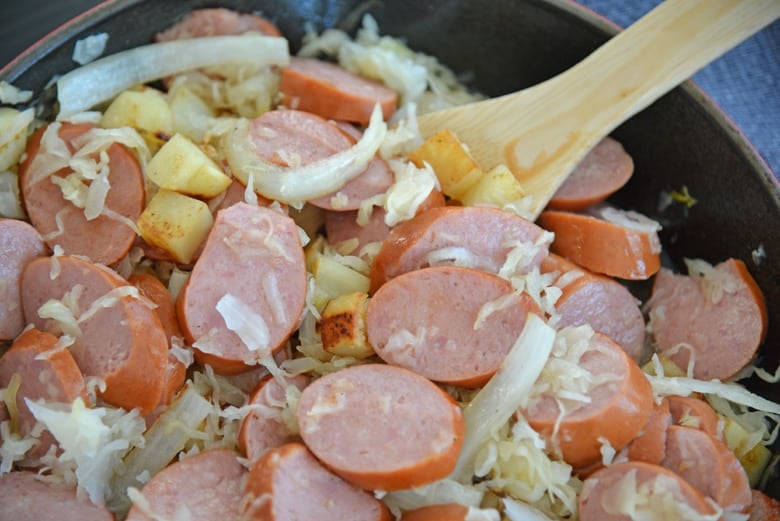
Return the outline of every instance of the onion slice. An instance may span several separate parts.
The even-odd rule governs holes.
[[[99,104],[110,100],[123,91],[135,86],[193,69],[218,65],[230,62],[244,62],[259,65],[286,65],[289,61],[288,41],[284,38],[253,35],[219,36],[188,39],[157,43],[141,46],[104,57],[67,73],[57,80],[57,91],[60,119],[89,109]]]
[[[265,197],[289,204],[294,204],[335,192],[365,170],[384,140],[387,130],[387,126],[383,119],[381,108],[376,104],[372,113],[368,127],[358,142],[350,148],[304,166],[296,167],[282,167],[260,157],[254,150],[250,133],[250,120],[239,120],[235,129],[226,135],[225,150],[227,159],[233,173],[245,186],[251,173],[255,191]]]

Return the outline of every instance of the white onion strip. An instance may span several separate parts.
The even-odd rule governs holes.
[[[123,91],[135,86],[193,69],[223,64],[227,62],[243,62],[261,65],[286,65],[289,61],[288,42],[285,38],[254,35],[220,36],[186,39],[145,45],[110,55],[73,70],[57,80],[57,92],[59,104],[59,119],[87,110],[101,103],[108,101]]]
[[[256,192],[268,198],[290,204],[294,204],[335,192],[352,179],[364,171],[384,140],[387,129],[378,103],[372,113],[368,127],[358,142],[350,148],[304,166],[294,167],[282,167],[260,157],[254,150],[250,133],[250,123],[247,119],[239,121],[235,129],[227,135],[225,146],[226,157],[234,175],[246,185],[251,174]]]

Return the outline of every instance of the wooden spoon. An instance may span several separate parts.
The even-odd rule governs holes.
[[[508,95],[423,115],[418,118],[421,131],[426,138],[445,128],[452,130],[467,146],[481,167],[487,170],[500,163],[506,164],[521,182],[526,194],[532,196],[529,218],[536,218],[569,174],[592,147],[619,125],[669,91],[702,67],[776,19],[780,16],[780,0],[667,0],[626,30],[618,34],[582,61],[568,70],[542,83]]]

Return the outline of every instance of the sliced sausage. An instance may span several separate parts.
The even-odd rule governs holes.
[[[699,429],[713,436],[718,437],[718,432],[719,416],[709,404],[701,399],[688,396],[681,396],[671,395],[667,397],[673,424]]]
[[[780,501],[768,496],[759,490],[752,490],[752,504],[749,521],[776,521],[780,520]]]
[[[18,432],[23,438],[31,433],[37,421],[25,403],[25,398],[33,401],[42,400],[48,403],[63,403],[70,404],[79,396],[85,403],[89,403],[84,379],[73,357],[67,349],[58,349],[58,338],[48,333],[31,328],[19,335],[10,348],[0,359],[0,388],[7,388],[16,373],[21,378],[20,385],[15,398],[18,415],[17,420]],[[49,431],[44,431],[38,439],[39,443],[28,451],[24,460],[16,463],[21,466],[39,466],[38,459],[45,454],[56,441]]]
[[[637,300],[625,286],[610,278],[598,275],[581,268],[564,271],[554,284],[563,291],[555,305],[558,315],[557,327],[589,325],[595,330],[605,334],[617,342],[633,360],[640,362],[645,356],[645,321]],[[547,268],[553,263],[547,261]],[[544,264],[541,269],[545,271]]]
[[[143,273],[138,273],[130,276],[128,282],[136,286],[144,296],[151,300],[156,306],[155,311],[160,320],[170,344],[171,337],[184,338],[176,314],[175,306],[167,287],[156,277],[152,275]]]
[[[304,166],[348,149],[355,143],[354,139],[318,115],[300,110],[272,110],[253,120],[250,127],[250,137],[254,151],[262,158],[285,167]],[[329,210],[345,211],[357,209],[364,199],[384,192],[387,188],[386,184],[388,174],[393,179],[386,164],[371,162],[365,171],[351,180],[335,192],[310,200],[311,204]]]
[[[693,375],[700,379],[727,379],[735,375],[753,359],[766,333],[767,316],[763,295],[742,261],[730,259],[715,266],[710,274],[702,278],[675,274],[665,269],[661,270],[655,278],[651,298],[648,304],[653,339],[658,352],[669,358],[681,368],[686,369],[694,354]]]
[[[155,475],[141,490],[143,501],[134,501],[125,521],[155,521],[159,519],[187,519],[191,521],[212,521],[217,519],[225,521],[239,521],[240,517],[239,507],[243,494],[243,481],[248,473],[240,461],[236,452],[226,449],[212,449],[173,463]]]
[[[142,415],[149,414],[160,401],[166,368],[168,342],[160,320],[147,303],[131,295],[117,296],[122,287],[131,286],[112,270],[77,257],[61,256],[35,259],[28,264],[22,275],[22,304],[26,319],[40,329],[60,333],[62,328],[56,321],[41,317],[38,310],[51,299],[60,301],[67,306],[66,301],[71,301],[71,313],[78,322],[78,331],[74,331],[74,343],[69,349],[85,377],[97,377],[105,381],[106,389],[100,396],[108,403],[128,410],[138,407]],[[52,279],[52,273],[58,274]]]
[[[634,168],[633,160],[620,143],[609,137],[605,137],[587,154],[561,185],[548,204],[548,208],[552,209],[573,211],[582,210],[603,201],[626,184],[633,174]]]
[[[345,481],[327,469],[301,443],[289,443],[270,451],[252,466],[246,481],[243,519],[263,521],[290,521],[305,520],[332,521],[390,521],[392,517],[384,505],[368,493]]]
[[[276,378],[268,377],[257,386],[250,396],[247,405],[259,407],[250,412],[243,420],[239,429],[239,436],[238,440],[241,451],[251,462],[258,461],[267,451],[281,446],[295,439],[281,417],[281,413],[286,403],[285,389]],[[300,391],[308,385],[310,378],[305,375],[299,375],[288,380],[287,385],[293,385]]]
[[[51,151],[42,149],[43,128],[29,139],[26,152],[27,157],[20,167],[19,174],[20,187],[30,221],[51,248],[59,244],[66,254],[85,256],[96,262],[108,265],[114,264],[127,254],[137,237],[134,229],[112,216],[102,215],[89,221],[83,210],[65,199],[60,187],[52,181],[53,175],[63,179],[73,171],[68,166],[41,178],[41,171],[47,174],[45,166],[47,160],[37,158]],[[105,208],[135,223],[143,210],[145,202],[144,176],[137,160],[127,148],[114,142],[107,150],[109,174],[107,179],[110,186],[105,199]],[[69,149],[71,154],[75,152],[75,141],[95,126],[90,124],[73,124],[63,123],[58,133]]]
[[[578,512],[580,521],[625,521],[631,519],[690,519],[694,516],[712,516],[716,509],[708,503],[704,495],[676,474],[663,467],[643,462],[626,462],[608,466],[595,473],[585,480],[578,501]]]
[[[76,487],[52,482],[34,472],[17,471],[0,475],[0,497],[5,498],[0,504],[0,519],[19,521],[58,521],[67,520],[90,521],[114,521],[114,516],[105,506],[92,504],[89,500],[77,496]]]
[[[395,110],[398,97],[396,92],[379,82],[355,74],[333,63],[307,58],[293,57],[288,65],[283,69],[279,88],[282,95],[282,104],[290,108],[312,112],[327,119],[342,120],[367,125],[374,106],[380,104],[384,119],[388,119]]]
[[[177,301],[177,314],[188,344],[193,346],[196,360],[202,365],[210,364],[217,373],[234,374],[249,370],[262,358],[280,349],[296,328],[305,302],[306,290],[306,267],[297,227],[292,219],[271,209],[239,203],[219,212],[201,255]]]
[[[601,443],[606,441],[616,450],[620,450],[639,434],[653,411],[653,397],[651,385],[637,364],[610,338],[600,333],[594,333],[588,338],[580,329],[576,334],[571,329],[563,331],[571,335],[565,357],[562,350],[557,359],[552,357],[532,390],[532,397],[523,412],[530,425],[547,439],[554,452],[559,452],[565,461],[576,468],[585,467],[601,459]],[[572,400],[565,391],[573,391],[587,397],[588,401]],[[581,369],[575,373],[571,369],[575,363]]]
[[[679,475],[693,486],[712,499],[729,512],[749,512],[752,499],[750,486],[747,474],[737,458],[724,443],[702,430],[672,424],[667,430],[666,453],[661,465],[671,470]]]
[[[390,491],[420,486],[444,478],[453,471],[463,442],[464,422],[461,408],[449,395],[427,379],[403,368],[380,364],[366,364],[354,366],[331,373],[316,380],[303,390],[298,404],[297,415],[301,437],[314,455],[339,476],[364,489]]]
[[[547,210],[541,214],[537,222],[541,226],[555,234],[555,239],[550,247],[552,251],[594,272],[629,280],[645,280],[657,272],[660,267],[661,244],[653,225],[631,224],[632,219],[626,218],[621,223],[603,219],[603,214],[595,215],[553,210]]]
[[[155,36],[155,41],[166,41],[190,38],[220,35],[236,35],[251,31],[256,31],[269,36],[281,36],[280,31],[269,21],[257,15],[240,13],[224,8],[208,8],[194,10],[186,15],[182,20]]]
[[[469,508],[465,506],[457,504],[439,504],[437,505],[432,505],[416,509],[403,514],[400,521],[468,521]]]
[[[516,273],[527,273],[540,264],[547,254],[548,243],[544,239],[544,230],[515,214],[488,207],[469,207],[445,206],[430,209],[395,227],[382,246],[371,267],[371,294],[383,284],[397,275],[422,267],[439,264],[453,264],[470,267],[497,274],[507,262],[508,256],[517,248],[522,248],[523,255],[512,271]]]
[[[666,447],[667,429],[672,423],[672,418],[670,410],[669,400],[664,398],[655,408],[652,414],[640,433],[636,438],[629,443],[626,454],[628,459],[632,461],[641,461],[654,464],[660,464],[663,459],[666,452]]]
[[[47,248],[37,231],[29,224],[21,220],[0,218],[0,243],[2,247],[0,254],[0,300],[3,304],[0,308],[0,341],[12,340],[23,330],[25,323],[20,301],[20,279],[22,271],[28,262],[37,257],[46,256]]]
[[[529,312],[541,315],[541,310],[528,294],[515,292],[511,283],[497,276],[473,269],[450,266],[441,266],[415,270],[396,277],[382,286],[369,301],[366,313],[367,338],[377,354],[388,363],[409,369],[436,382],[471,387],[480,387],[494,374],[522,331]]]

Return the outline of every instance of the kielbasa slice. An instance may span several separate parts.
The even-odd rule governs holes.
[[[780,501],[768,496],[759,490],[752,490],[752,504],[749,521],[775,521],[780,520]]]
[[[0,300],[3,304],[0,308],[0,341],[12,340],[23,330],[25,323],[20,300],[20,279],[22,271],[28,262],[37,257],[41,257],[47,255],[47,248],[37,231],[29,224],[21,220],[0,218],[0,243],[2,247],[0,254]]]
[[[449,395],[427,379],[403,368],[380,364],[367,364],[354,366],[331,373],[316,380],[303,390],[298,404],[297,415],[301,437],[315,456],[334,472],[346,480],[364,489],[390,491],[420,486],[444,478],[453,471],[463,442],[464,422],[461,408]]]
[[[634,169],[633,160],[620,143],[613,138],[605,137],[586,155],[561,185],[548,204],[548,208],[552,209],[573,211],[582,210],[601,202],[625,185],[632,176]]]
[[[85,403],[89,403],[84,379],[71,353],[66,349],[59,349],[58,338],[51,334],[30,328],[17,337],[11,347],[0,359],[0,388],[7,388],[16,373],[20,376],[20,384],[15,398],[18,414],[17,418],[19,433],[23,438],[31,433],[37,421],[25,403],[25,398],[34,401],[42,400],[47,403],[61,403],[70,404],[79,396]],[[40,457],[46,454],[51,446],[57,443],[49,431],[45,431],[38,437],[39,443],[27,452],[24,460],[16,463],[20,466],[38,466]]]
[[[114,264],[126,255],[136,239],[136,231],[127,224],[112,216],[102,214],[88,221],[85,211],[64,198],[62,189],[51,179],[55,177],[63,179],[74,171],[67,167],[48,173],[46,154],[54,153],[41,147],[48,127],[36,133],[28,140],[26,160],[22,164],[19,171],[19,183],[30,221],[51,248],[57,245],[61,246],[66,254],[86,256],[93,261],[107,265]],[[106,194],[104,208],[133,222],[137,221],[145,206],[145,190],[142,169],[133,155],[125,146],[115,143],[107,148],[109,172],[107,178],[110,188]],[[95,126],[88,124],[76,124],[62,123],[57,133],[71,154],[75,153],[77,140]],[[52,129],[51,138],[55,137]]]
[[[345,481],[327,469],[301,443],[289,443],[267,452],[250,470],[245,487],[246,496],[244,500],[245,510],[242,519],[264,521],[290,521],[308,519],[322,521],[390,521],[392,517],[384,505],[368,493]]]
[[[465,506],[457,504],[439,504],[419,508],[405,513],[401,516],[401,521],[468,521],[469,508]]]
[[[643,519],[690,519],[692,515],[698,516],[713,515],[715,511],[714,507],[707,502],[704,495],[676,474],[663,467],[643,462],[627,462],[610,465],[600,470],[585,480],[578,501],[578,512],[580,521],[624,521],[640,514]]]
[[[371,293],[375,292],[383,283],[403,273],[424,267],[440,264],[451,264],[470,267],[493,273],[499,273],[505,266],[509,255],[517,248],[522,248],[524,253],[516,265],[507,267],[511,273],[527,273],[540,264],[548,252],[548,242],[541,228],[517,215],[494,208],[443,206],[430,209],[399,225],[393,229],[377,255],[371,269]]]
[[[269,21],[257,15],[240,13],[224,8],[207,8],[194,10],[186,15],[182,20],[155,36],[155,41],[167,41],[190,38],[220,35],[236,35],[251,31],[256,31],[269,36],[281,36],[280,31]]]
[[[660,464],[664,457],[666,450],[667,429],[672,423],[672,417],[670,411],[669,399],[665,398],[655,408],[649,419],[638,436],[628,444],[626,454],[627,458],[632,461],[641,461],[654,464]]]
[[[748,476],[738,459],[724,443],[704,431],[694,428],[672,425],[667,429],[666,453],[661,465],[676,473],[704,494],[711,498],[727,511],[744,513],[749,512],[752,499]]]
[[[297,437],[290,432],[281,415],[283,409],[286,402],[285,389],[275,377],[268,377],[257,386],[250,396],[247,405],[260,407],[259,409],[250,411],[248,415],[244,418],[239,429],[239,445],[242,452],[250,462],[257,461],[268,451],[292,441]],[[308,385],[310,378],[306,375],[299,375],[289,379],[286,385],[293,385],[300,391]]]
[[[289,108],[301,110],[317,114],[323,118],[346,121],[367,125],[374,106],[379,103],[386,121],[395,110],[398,97],[396,92],[379,82],[355,74],[333,63],[310,58],[293,57],[288,65],[283,69],[279,88],[282,95],[282,104]]]
[[[124,292],[131,285],[110,269],[77,257],[60,256],[35,259],[29,263],[22,274],[22,304],[26,319],[40,329],[60,333],[67,332],[75,338],[69,350],[85,377],[97,377],[105,381],[106,389],[100,396],[108,403],[128,410],[138,407],[142,415],[149,414],[160,401],[165,377],[168,343],[162,324],[148,302]],[[57,300],[70,310],[74,320],[63,323],[39,316],[40,308],[50,300]]]
[[[239,203],[219,212],[201,255],[177,301],[177,313],[188,344],[193,346],[196,360],[202,365],[210,364],[217,373],[234,374],[249,370],[261,359],[280,349],[297,326],[305,302],[306,288],[306,267],[297,227],[292,219],[271,209]]]
[[[471,387],[480,387],[494,374],[522,331],[529,312],[541,315],[541,310],[528,294],[515,291],[509,282],[495,275],[473,269],[450,266],[439,266],[412,271],[396,277],[383,285],[369,301],[366,313],[367,336],[376,353],[386,362],[409,369],[436,382]]]
[[[712,407],[708,403],[701,399],[689,396],[681,396],[671,395],[666,398],[668,401],[673,424],[694,428],[704,431],[712,436],[718,437],[718,432],[719,416]]]
[[[300,110],[272,110],[253,120],[250,125],[249,137],[252,148],[261,158],[284,167],[295,167],[307,165],[326,158],[336,153],[349,149],[356,142],[353,138],[318,115]],[[324,209],[341,211],[356,210],[364,199],[385,192],[394,178],[387,165],[370,162],[366,170],[348,182],[335,192],[311,200],[310,203]]]
[[[562,272],[553,284],[563,290],[555,305],[559,317],[555,327],[577,326],[587,324],[595,330],[605,334],[617,342],[634,361],[639,362],[645,357],[645,334],[646,326],[642,312],[637,300],[625,286],[610,278],[598,275],[582,268],[574,268]],[[542,271],[551,264],[562,266],[563,262],[553,261],[542,264]]]
[[[217,519],[225,521],[239,521],[240,517],[239,507],[243,496],[243,481],[247,473],[245,467],[240,463],[237,452],[226,449],[212,449],[173,463],[155,475],[141,490],[143,501],[134,501],[125,521],[154,521],[160,519],[187,519],[191,521],[212,521]]]
[[[609,337],[584,326],[579,328],[566,328],[557,334],[556,345],[563,348],[563,340],[567,348],[555,350],[560,354],[551,358],[532,389],[530,403],[522,412],[532,427],[548,440],[553,452],[559,452],[565,461],[578,469],[601,460],[600,448],[604,440],[619,451],[638,435],[649,419],[653,410],[653,397],[651,385],[638,365]],[[582,394],[588,400],[571,398],[572,394]]]
[[[701,277],[695,277],[675,274],[663,268],[655,277],[651,298],[648,303],[652,336],[658,352],[669,358],[685,371],[693,357],[693,373],[696,378],[708,380],[715,378],[725,380],[735,375],[753,359],[765,335],[767,320],[766,308],[763,295],[742,260],[730,259],[716,265],[713,270]]]
[[[0,475],[0,497],[5,498],[0,504],[0,519],[19,521],[56,521],[67,520],[90,521],[114,521],[114,516],[105,506],[95,505],[86,499],[77,497],[76,487],[44,480],[45,478],[33,472],[21,471],[16,471]]]

